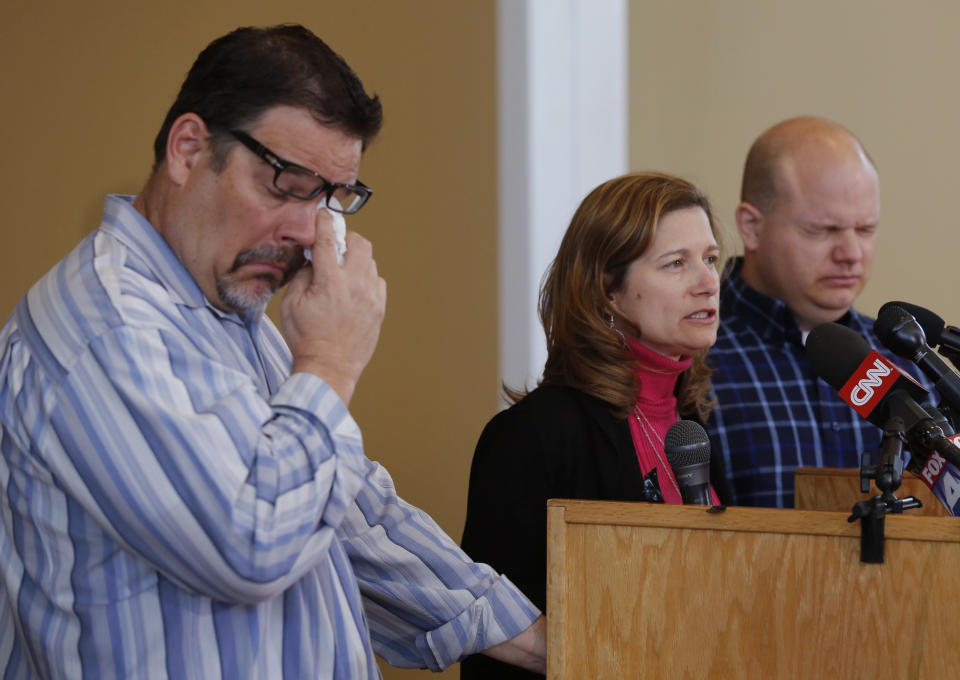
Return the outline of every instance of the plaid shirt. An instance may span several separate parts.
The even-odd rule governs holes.
[[[793,507],[794,471],[797,467],[830,467],[859,468],[861,452],[879,447],[881,430],[865,420],[843,402],[832,387],[816,376],[807,358],[795,318],[784,302],[767,296],[749,287],[741,278],[742,258],[733,260],[721,287],[720,322],[717,341],[709,354],[709,364],[715,371],[710,378],[718,401],[707,424],[714,452],[723,454],[735,505]],[[870,345],[912,374],[930,390],[931,384],[913,365],[885,350],[873,331],[873,320],[852,309],[838,321],[864,337]]]

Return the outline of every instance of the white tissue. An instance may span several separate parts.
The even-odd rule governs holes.
[[[327,206],[326,198],[324,197],[318,202],[317,209],[318,212],[322,209],[327,211],[332,218],[332,223],[338,264],[342,266],[344,261],[343,256],[346,250],[345,236],[346,232],[345,218],[343,214],[334,210],[330,210]],[[312,261],[312,251],[310,247],[304,248],[304,256],[307,261]],[[334,197],[331,200],[339,209],[340,205]]]

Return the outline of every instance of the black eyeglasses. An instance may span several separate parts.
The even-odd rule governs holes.
[[[303,200],[312,200],[322,193],[326,194],[327,206],[332,210],[346,214],[356,213],[370,197],[372,190],[359,181],[355,184],[346,184],[330,182],[315,172],[294,163],[284,160],[245,132],[231,129],[229,133],[274,169],[275,173],[273,183],[276,189],[286,195]]]

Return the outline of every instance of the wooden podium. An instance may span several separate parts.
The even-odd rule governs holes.
[[[831,678],[952,678],[960,672],[960,647],[952,637],[953,620],[960,610],[960,523],[957,519],[895,515],[886,517],[884,564],[860,563],[860,523],[847,523],[848,512],[785,510],[733,507],[714,513],[701,506],[669,506],[658,504],[553,500],[548,503],[548,680],[720,678]]]
[[[795,484],[794,507],[800,509],[850,512],[854,504],[880,494],[875,482],[871,481],[870,494],[862,493],[860,487],[860,468],[824,468],[802,467],[795,470],[794,478]],[[894,493],[900,499],[913,495],[923,503],[922,507],[905,511],[911,515],[920,515],[946,517],[951,516],[943,505],[923,482],[911,473],[904,471],[901,485]]]

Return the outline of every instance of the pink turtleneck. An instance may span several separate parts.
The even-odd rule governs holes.
[[[673,472],[668,463],[663,448],[663,441],[669,428],[678,420],[676,399],[673,392],[679,375],[690,367],[691,359],[688,355],[676,361],[658,353],[628,338],[628,345],[639,364],[637,375],[638,379],[637,404],[629,419],[630,429],[642,473],[646,476],[655,466],[662,495],[665,503],[681,504],[682,500]],[[646,434],[641,422],[645,415]]]

